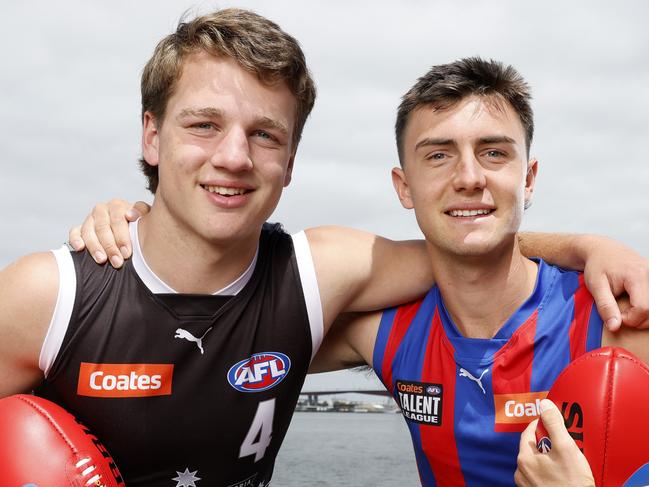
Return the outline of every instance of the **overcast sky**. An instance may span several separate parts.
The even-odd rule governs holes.
[[[537,130],[531,153],[540,159],[534,206],[527,212],[524,229],[600,233],[618,238],[649,258],[649,43],[649,2],[638,1],[399,1],[248,1],[242,2],[124,1],[25,1],[0,4],[2,58],[0,129],[1,170],[0,175],[0,268],[24,254],[59,246],[66,238],[68,228],[80,222],[95,202],[115,197],[151,200],[135,162],[139,154],[140,123],[139,76],[157,41],[172,31],[183,12],[204,12],[218,7],[237,6],[249,8],[275,21],[300,41],[320,92],[299,149],[292,182],[273,218],[292,232],[308,226],[338,224],[362,228],[394,238],[414,238],[419,236],[413,215],[400,208],[388,175],[397,160],[392,127],[400,96],[433,65],[476,54],[514,65],[532,85]],[[309,380],[314,386],[337,385],[349,379],[336,376]]]

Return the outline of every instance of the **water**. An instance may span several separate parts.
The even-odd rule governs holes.
[[[401,414],[325,413],[301,413],[296,411],[276,463],[272,487],[325,486],[384,487],[399,486],[420,486],[410,435]]]

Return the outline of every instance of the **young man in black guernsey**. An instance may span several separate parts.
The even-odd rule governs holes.
[[[189,485],[199,480],[206,486],[265,486],[270,481],[275,458],[282,442],[310,361],[339,312],[377,309],[410,300],[432,285],[424,245],[420,242],[393,242],[362,232],[339,228],[319,228],[289,236],[277,225],[265,224],[289,181],[300,135],[316,94],[297,41],[267,19],[246,11],[230,8],[181,24],[175,33],[160,41],[142,76],[143,168],[155,197],[151,212],[129,227],[135,256],[120,270],[95,265],[88,253],[71,253],[65,249],[25,257],[3,271],[0,277],[0,396],[36,389],[38,394],[58,402],[91,428],[112,453],[129,486]],[[594,281],[606,282],[605,266],[613,280],[631,278],[648,264],[620,245],[604,240],[549,237],[545,246],[525,247],[527,251],[563,265],[580,267],[588,255]]]

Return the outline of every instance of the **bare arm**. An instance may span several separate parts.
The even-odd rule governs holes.
[[[325,325],[332,322],[337,314],[344,311],[364,311],[382,308],[410,301],[425,293],[432,284],[432,268],[423,241],[396,242],[367,233],[340,227],[321,227],[306,231],[313,254],[322,301]],[[620,313],[612,291],[619,294],[627,290],[631,296],[631,307],[624,317],[635,317],[636,321],[630,325],[649,328],[649,262],[630,249],[608,238],[587,236],[547,234],[524,234],[520,239],[526,255],[543,257],[556,264],[585,271],[586,284],[595,298],[600,314],[609,328],[619,328]]]
[[[372,366],[372,359],[374,347],[382,312],[374,312],[372,313],[349,313],[339,316],[326,336],[309,369],[309,373],[315,373],[326,372],[367,365]]]
[[[352,312],[376,310],[410,301],[426,293],[433,283],[429,258],[423,241],[404,241],[396,242],[366,232],[340,227],[329,226],[307,229],[306,233],[312,253],[323,309],[325,328],[342,312]]]
[[[649,328],[649,262],[631,249],[614,240],[601,236],[538,233],[519,233],[519,245],[523,254],[527,256],[536,256],[561,267],[577,270],[583,270],[587,287],[595,299],[599,313],[608,328],[616,331],[624,321],[625,326],[640,328]],[[627,292],[630,296],[630,305],[624,313],[620,313],[615,297]]]
[[[414,299],[425,292],[432,284],[429,259],[423,241],[395,242],[364,232],[338,227],[310,229],[307,234],[314,254],[327,328],[339,312],[378,309]],[[620,316],[628,327],[649,328],[649,262],[627,247],[615,241],[604,237],[534,233],[521,233],[518,239],[524,256],[537,256],[560,266],[584,271],[587,286],[595,298],[600,314],[610,329],[620,328]],[[139,201],[134,208],[122,200],[113,200],[107,204],[97,205],[82,226],[70,231],[70,241],[78,251],[85,245],[98,262],[105,262],[107,255],[115,267],[121,266],[124,258],[130,256],[131,248],[127,222],[148,211],[148,205]],[[624,314],[620,313],[613,297],[625,291],[631,296],[631,307]]]
[[[43,374],[39,367],[39,357],[41,348],[56,302],[58,290],[58,270],[54,256],[50,253],[41,253],[24,257],[0,272],[0,341],[0,397],[29,391],[43,379]]]

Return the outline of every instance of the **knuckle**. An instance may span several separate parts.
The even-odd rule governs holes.
[[[110,226],[109,222],[103,221],[96,221],[94,227],[97,233],[98,232],[106,232],[106,231],[110,232]]]
[[[115,254],[119,254],[119,251],[116,245],[112,243],[107,243],[103,244],[103,246],[107,254],[111,255]]]

